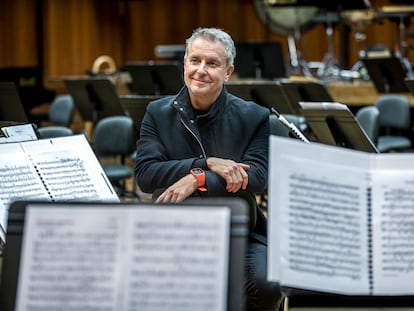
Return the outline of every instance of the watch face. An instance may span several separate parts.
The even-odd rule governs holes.
[[[201,174],[204,172],[200,169],[192,169],[192,172],[195,174]]]

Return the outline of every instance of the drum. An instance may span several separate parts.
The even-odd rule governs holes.
[[[314,16],[318,13],[319,9],[317,6],[305,6],[295,5],[296,0],[254,0],[255,9],[261,21],[272,31],[279,34],[288,36],[293,34],[297,31],[303,32],[310,29],[314,25],[311,21]]]

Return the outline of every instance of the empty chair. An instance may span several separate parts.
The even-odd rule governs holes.
[[[49,122],[50,122],[56,125],[60,125],[70,127],[73,118],[75,105],[74,104],[74,100],[70,94],[63,94],[61,95],[57,95],[54,99],[51,104],[48,112]]]
[[[410,148],[412,144],[408,134],[411,128],[410,105],[408,97],[400,94],[386,94],[379,97],[375,103],[375,105],[379,111],[379,133],[377,145],[379,152],[399,151]]]
[[[377,145],[379,125],[379,111],[377,107],[375,106],[366,106],[361,108],[356,112],[355,116],[357,120],[365,132],[374,144],[375,145]]]
[[[131,156],[134,150],[134,126],[133,119],[128,116],[109,116],[99,120],[96,125],[94,131],[94,147],[96,154],[102,165],[103,169],[111,183],[117,191],[119,196],[124,197],[130,195],[138,197],[135,191],[127,191],[126,187],[126,183],[129,178],[133,177],[133,168],[126,163],[126,158]]]
[[[56,126],[50,125],[52,126],[47,126],[38,128],[38,135],[40,139],[47,138],[52,138],[69,136],[73,135],[73,133],[72,129],[64,126]]]
[[[49,138],[69,136],[74,133],[70,127],[72,122],[74,111],[74,102],[72,96],[68,94],[62,94],[55,97],[50,106],[48,113],[48,124],[43,124],[38,128],[38,132],[39,138]]]

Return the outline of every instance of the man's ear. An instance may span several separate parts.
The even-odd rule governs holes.
[[[234,70],[234,65],[230,65],[226,70],[226,73],[225,82],[227,82]]]

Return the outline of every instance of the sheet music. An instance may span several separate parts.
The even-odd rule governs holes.
[[[24,146],[24,150],[29,154],[33,164],[38,169],[39,173],[47,188],[53,200],[63,201],[64,200],[102,200],[119,201],[117,196],[106,177],[89,144],[83,135],[64,137],[66,139],[57,139],[41,140],[34,142],[27,142]]]
[[[229,248],[228,239],[222,239],[230,236],[229,229],[229,210],[223,209],[212,211],[199,206],[195,206],[171,212],[168,206],[163,208],[140,210],[139,217],[135,217],[130,229],[131,252],[127,265],[128,269],[126,282],[127,286],[125,303],[122,310],[194,310],[206,311],[227,309],[226,298],[227,294],[228,256]]]
[[[36,140],[38,139],[35,131],[32,124],[28,123],[30,124],[25,124],[13,125],[1,128],[1,130],[5,135],[5,139],[1,142],[15,142],[19,141]]]
[[[0,144],[0,225],[7,231],[7,221],[9,204],[13,201],[25,199],[42,199],[49,200],[49,196],[35,169],[28,160],[27,156],[23,151],[21,145],[17,143]]]
[[[270,142],[269,229],[268,275],[270,280],[280,281],[283,286],[336,293],[359,295],[400,295],[413,294],[412,283],[414,276],[414,189],[414,156],[409,154],[379,154],[367,153],[313,143],[305,144],[291,139],[272,136]]]
[[[374,288],[377,294],[390,295],[413,294],[412,285],[414,277],[414,169],[413,156],[408,154],[400,154],[398,155],[385,155],[376,161],[377,169],[374,174],[373,197],[373,205],[379,208],[373,209],[373,233],[375,237],[373,247]]]
[[[178,208],[171,206],[129,208],[119,209],[115,205],[110,208],[86,206],[79,208],[66,208],[57,206],[45,208],[29,208],[27,212],[16,310],[55,310],[62,307],[72,310],[84,310],[91,308],[102,310],[177,310],[225,311],[227,304],[227,288],[229,240],[230,234],[230,210],[224,207],[211,209],[199,207]]]
[[[49,201],[53,200],[60,201],[87,200],[119,202],[119,198],[111,185],[85,137],[81,134],[67,137],[14,143],[0,144],[0,225],[7,231],[7,219],[9,204],[14,201],[21,200],[32,200],[36,199]]]

